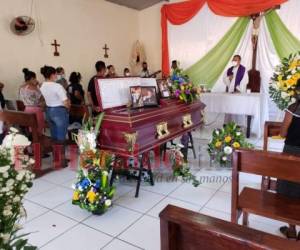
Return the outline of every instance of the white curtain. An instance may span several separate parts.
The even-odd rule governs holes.
[[[218,16],[211,12],[206,4],[193,19],[186,23],[182,25],[176,25],[168,24],[169,53],[170,62],[171,61],[176,59],[180,61],[180,67],[185,69],[197,62],[201,58],[212,48],[214,47],[230,28],[234,23],[238,19],[234,17],[228,17]]]

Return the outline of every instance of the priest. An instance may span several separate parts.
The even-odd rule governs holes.
[[[223,80],[226,86],[226,92],[233,93],[245,93],[247,88],[247,85],[249,81],[247,72],[245,66],[241,65],[241,56],[239,55],[235,55],[232,60],[231,67],[228,68],[225,72],[223,78]],[[226,114],[224,120],[225,124],[229,123],[230,122],[234,122],[243,128],[246,124],[246,117],[241,115]],[[239,105],[238,102],[237,105]]]
[[[246,68],[242,65],[241,64],[241,56],[239,55],[235,55],[232,60],[232,63],[231,67],[226,70],[223,77],[224,84],[226,85],[226,92],[233,93],[239,92],[241,93],[246,92],[246,88],[249,80],[248,77],[248,73],[247,75]]]

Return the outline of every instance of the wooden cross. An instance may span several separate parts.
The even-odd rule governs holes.
[[[107,46],[107,44],[105,44],[105,46],[103,48],[104,52],[105,50],[104,58],[108,58],[109,56],[107,52],[109,49]]]
[[[59,46],[60,48],[60,44],[57,43],[56,39],[54,39],[54,43],[50,44],[55,47],[54,56],[59,56],[60,54],[57,49]]]

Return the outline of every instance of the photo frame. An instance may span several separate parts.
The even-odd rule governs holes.
[[[140,108],[145,107],[158,106],[158,101],[156,87],[154,86],[131,86],[130,89],[130,93],[132,105],[132,108]]]
[[[158,100],[157,96],[156,87],[154,86],[144,86],[142,87],[141,88],[142,94],[142,98],[144,107],[157,106],[158,106]]]
[[[167,79],[162,79],[158,81],[157,84],[159,90],[160,96],[160,98],[170,98],[171,96],[170,88],[169,87],[169,83]]]
[[[133,108],[142,108],[144,105],[142,97],[142,87],[140,86],[131,86],[130,89],[130,93],[132,105]]]

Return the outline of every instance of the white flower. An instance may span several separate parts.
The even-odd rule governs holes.
[[[289,75],[288,74],[287,79],[289,79],[293,76],[291,75]]]
[[[230,155],[232,152],[233,151],[231,147],[229,146],[227,146],[224,148],[224,152],[226,155]]]
[[[20,181],[23,179],[26,173],[26,171],[24,170],[20,170],[22,171],[19,171],[18,175],[16,177],[17,180]]]
[[[288,97],[289,97],[288,93],[284,92],[281,92],[281,97],[284,99]]]
[[[20,200],[21,200],[19,196],[15,196],[17,197],[14,197],[13,202],[16,203],[20,202]]]
[[[236,132],[236,136],[240,136],[241,134],[241,132]]]
[[[7,186],[9,187],[13,185],[15,181],[13,179],[9,179],[6,183]]]
[[[3,187],[0,191],[3,193],[5,193],[9,191],[9,190],[6,186],[4,189]]]
[[[35,162],[36,161],[32,158],[29,159],[29,164],[34,164]]]
[[[225,161],[223,162],[227,161],[227,157],[225,156],[223,156],[222,159],[222,161]]]
[[[215,132],[216,135],[220,135],[218,134],[220,133],[218,129],[216,129]]]
[[[20,209],[20,216],[23,217],[26,215],[26,211],[25,211],[24,207],[21,206]]]
[[[13,228],[15,229],[13,230],[19,230],[23,228],[22,225],[18,224],[15,224]]]
[[[10,166],[8,165],[6,166],[0,167],[0,173],[4,173],[8,171],[10,168]]]
[[[108,172],[106,171],[104,171],[103,170],[102,175],[107,176],[108,176]]]
[[[3,178],[8,178],[9,176],[7,172],[3,173]]]
[[[8,243],[8,242],[10,238],[10,234],[1,234],[1,238],[3,239],[3,243],[5,244]]]
[[[14,133],[18,133],[19,131],[19,130],[13,127],[11,127],[10,130],[10,132]]]
[[[4,210],[3,212],[3,216],[6,217],[7,217],[12,215],[12,211],[10,210]]]
[[[112,203],[110,199],[107,199],[105,202],[105,206],[110,207]]]

